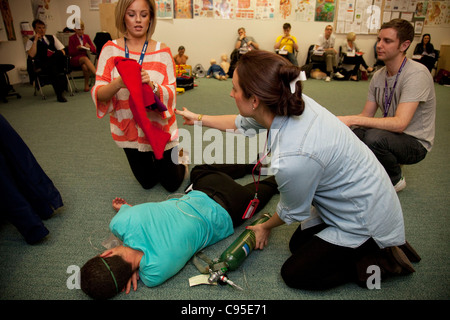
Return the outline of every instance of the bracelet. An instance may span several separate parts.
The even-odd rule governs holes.
[[[203,114],[199,114],[197,118],[197,121],[201,121],[203,116]]]

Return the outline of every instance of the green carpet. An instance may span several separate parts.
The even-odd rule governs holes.
[[[16,86],[23,99],[10,98],[8,103],[0,103],[0,112],[19,133],[61,193],[65,205],[44,223],[51,233],[44,241],[34,246],[27,245],[15,228],[6,221],[0,219],[0,300],[81,300],[88,299],[80,289],[69,289],[72,275],[71,266],[81,267],[89,258],[102,251],[101,242],[108,234],[108,225],[114,213],[110,203],[115,196],[123,197],[131,204],[164,200],[170,195],[159,185],[150,190],[143,190],[133,177],[123,151],[116,146],[110,135],[108,119],[97,119],[90,93],[79,92],[72,96],[67,95],[68,103],[57,103],[51,86],[43,87],[48,100],[33,95],[33,89],[30,85]],[[446,300],[450,299],[449,196],[450,179],[449,164],[449,151],[450,89],[436,84],[437,104],[436,135],[434,148],[420,164],[403,167],[408,187],[398,195],[403,206],[407,239],[417,249],[423,260],[415,265],[416,273],[409,276],[388,279],[382,282],[379,290],[362,289],[355,284],[350,284],[322,292],[289,289],[284,283],[279,272],[282,265],[289,256],[288,245],[290,237],[298,225],[285,225],[273,230],[268,248],[252,253],[240,269],[229,274],[230,278],[246,290],[238,291],[230,287],[216,286],[189,287],[189,278],[199,274],[191,261],[175,276],[157,288],[147,288],[140,281],[138,292],[117,295],[116,300],[376,300]],[[304,83],[304,92],[337,115],[358,113],[364,106],[369,82],[348,82],[309,80]],[[202,78],[196,80],[198,87],[178,96],[178,108],[186,107],[195,112],[207,114],[224,114],[237,112],[234,101],[230,96],[231,80],[223,81]],[[242,225],[234,235],[205,250],[211,258],[215,258],[244,230]],[[274,212],[279,196],[275,196],[263,211]],[[181,116],[178,121],[180,127],[193,133],[193,127],[183,126]],[[192,148],[206,148],[211,142],[205,139],[204,144]],[[177,192],[182,192],[187,184],[187,179]],[[242,179],[242,183],[252,181],[250,176]],[[82,80],[77,80],[78,88],[82,88]]]

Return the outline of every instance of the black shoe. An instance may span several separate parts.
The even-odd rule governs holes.
[[[399,247],[405,254],[411,262],[419,262],[421,259],[420,255],[419,255],[413,247],[406,241],[407,242],[403,245],[399,246]]]

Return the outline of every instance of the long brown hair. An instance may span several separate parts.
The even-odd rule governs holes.
[[[248,100],[251,96],[255,96],[275,114],[285,116],[297,116],[302,114],[304,110],[304,102],[302,99],[302,86],[301,81],[297,81],[295,85],[295,93],[291,93],[290,82],[297,78],[302,70],[299,67],[295,66],[288,60],[272,52],[261,50],[253,50],[241,56],[236,68],[239,79],[239,85],[242,89],[245,96]]]

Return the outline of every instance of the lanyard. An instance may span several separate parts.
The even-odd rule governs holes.
[[[143,46],[140,57],[138,62],[141,66],[142,65],[146,50],[148,45],[148,41],[146,40]],[[126,44],[126,38],[124,38],[125,53],[125,57],[128,58],[129,58],[129,50]]]
[[[258,189],[260,180],[261,172],[262,162],[270,152],[270,149],[268,152],[264,154],[264,156],[260,159],[259,159],[255,165],[252,170],[252,175],[255,186],[255,198],[257,198]],[[255,169],[259,166],[259,170],[258,179],[256,182],[254,174]],[[267,135],[265,144],[264,149],[265,150],[266,150],[268,137],[268,132]]]
[[[407,60],[407,58],[405,57],[397,73],[393,88],[392,89],[388,98],[388,88],[387,79],[388,75],[386,70],[385,87],[385,100],[384,113],[384,117],[386,117],[388,113],[389,108],[392,101],[393,95],[397,84],[398,78]]]

